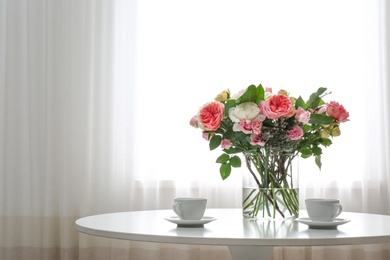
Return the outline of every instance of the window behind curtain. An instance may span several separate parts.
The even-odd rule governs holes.
[[[214,1],[144,0],[139,2],[137,59],[138,71],[136,98],[137,115],[136,132],[137,143],[136,154],[137,173],[141,179],[171,179],[180,180],[219,179],[218,166],[214,163],[221,151],[209,151],[208,142],[202,139],[200,131],[190,127],[189,120],[203,104],[210,101],[221,91],[228,88],[234,93],[252,84],[262,84],[275,90],[285,89],[295,96],[301,95],[305,99],[319,87],[326,87],[333,93],[324,99],[340,101],[349,110],[351,121],[341,126],[342,136],[333,139],[334,145],[324,150],[321,178],[340,180],[359,180],[366,171],[366,150],[371,148],[368,139],[370,128],[361,124],[361,119],[368,113],[363,100],[367,98],[367,91],[378,86],[378,33],[377,8],[372,1],[312,1],[306,0],[286,1]],[[318,171],[312,158],[301,160],[301,172],[311,173],[306,178],[318,179]]]

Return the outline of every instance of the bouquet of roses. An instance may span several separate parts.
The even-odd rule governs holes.
[[[321,168],[321,160],[322,148],[332,144],[331,138],[340,135],[340,123],[348,121],[349,114],[343,106],[334,101],[327,103],[323,102],[323,97],[327,95],[326,88],[320,88],[310,96],[306,103],[301,96],[297,98],[290,96],[286,90],[280,90],[274,94],[271,88],[264,88],[261,84],[258,86],[252,85],[235,95],[231,95],[228,89],[215,96],[215,101],[203,105],[198,112],[190,121],[191,126],[202,129],[203,137],[209,141],[209,149],[213,150],[220,146],[225,152],[217,159],[217,163],[221,163],[220,172],[222,179],[229,177],[232,167],[241,167],[241,160],[237,153],[250,154],[260,153],[265,149],[270,152],[274,152],[299,155],[303,158],[314,156],[316,164]]]

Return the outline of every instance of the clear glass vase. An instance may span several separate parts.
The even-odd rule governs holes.
[[[274,151],[264,149],[261,153],[254,153],[244,154],[244,160],[246,167],[244,166],[242,200],[243,214],[244,218],[261,219],[293,219],[298,217],[299,211],[299,196],[298,179],[299,175],[298,160],[298,155],[284,152]]]

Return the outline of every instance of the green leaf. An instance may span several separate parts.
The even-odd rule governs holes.
[[[224,128],[226,127],[223,123],[225,122],[221,121],[220,129],[219,127],[215,132],[215,133],[223,135],[225,132]]]
[[[321,156],[315,156],[315,162],[319,169],[321,170],[322,165],[321,160]]]
[[[312,156],[311,152],[310,154],[301,154],[301,158],[305,158],[304,159],[308,158]]]
[[[249,136],[249,135],[242,132],[235,132],[234,135],[237,140],[241,141],[241,142],[246,140]]]
[[[256,104],[259,104],[261,100],[262,101],[266,99],[264,97],[265,93],[263,86],[260,83],[259,85],[256,90],[257,90],[257,99],[255,101]]]
[[[222,164],[228,162],[230,157],[229,156],[228,154],[223,154],[217,158],[216,163],[220,163]]]
[[[228,149],[224,149],[223,151],[228,154],[234,154],[243,152],[243,149],[241,148],[234,148],[232,147]]]
[[[295,108],[298,109],[298,107],[303,107],[301,108],[306,109],[307,107],[305,102],[302,98],[300,95],[298,99],[296,99],[295,104]]]
[[[321,142],[322,145],[326,147],[331,145],[332,143],[332,141],[331,140],[327,138],[328,139],[323,139]]]
[[[304,125],[303,124],[302,128],[304,132],[307,132],[312,129],[312,126],[308,124]]]
[[[311,156],[312,156],[312,152],[311,149],[307,148],[304,148],[300,150],[301,156],[303,158],[307,158]]]
[[[322,153],[322,149],[320,147],[316,146],[312,148],[312,151],[315,156],[320,156]]]
[[[256,102],[257,98],[257,89],[255,85],[250,85],[244,93],[239,99],[237,99],[236,103],[240,104],[246,102]]]
[[[231,170],[231,165],[228,163],[224,163],[226,164],[222,164],[220,168],[220,174],[223,180],[224,180],[230,176]]]
[[[236,100],[232,99],[231,99],[227,101],[225,105],[224,117],[225,116],[226,118],[229,114],[229,112],[230,108],[231,108],[237,105],[236,102]]]
[[[324,103],[322,102],[321,95],[328,89],[320,87],[317,91],[317,92],[311,94],[309,100],[306,102],[307,106],[313,109],[317,108],[320,103]]]
[[[234,156],[230,158],[230,162],[231,166],[236,168],[241,167],[241,160],[239,156]]]
[[[209,145],[210,150],[214,150],[215,149],[221,144],[222,138],[222,137],[218,135],[214,135],[210,140]]]
[[[321,114],[311,114],[310,118],[309,123],[314,124],[326,124],[324,125],[330,124],[334,121],[333,120],[331,117]]]

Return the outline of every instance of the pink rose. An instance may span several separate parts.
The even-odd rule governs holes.
[[[194,128],[198,128],[198,121],[197,116],[193,116],[190,121],[190,125],[194,127]]]
[[[349,114],[343,106],[338,103],[334,101],[331,101],[331,102],[327,104],[326,112],[328,116],[329,116],[334,119],[338,122],[344,122],[348,121]]]
[[[258,134],[251,134],[250,138],[251,142],[250,141],[251,145],[255,145],[264,146],[265,144],[265,143],[262,137],[262,134],[256,135]]]
[[[218,129],[220,125],[220,123],[223,119],[224,113],[224,105],[220,102],[211,102],[202,107],[199,113],[198,118],[204,129],[204,130],[209,131],[214,131]]]
[[[294,125],[292,129],[287,131],[287,135],[289,136],[290,140],[298,140],[303,136],[303,132],[302,128],[297,125]]]
[[[295,118],[297,121],[302,123],[307,124],[309,122],[310,118],[310,112],[305,110],[301,107],[299,107],[296,113]]]
[[[281,117],[288,117],[292,115],[294,111],[290,98],[284,95],[277,94],[279,95],[274,95],[265,101],[262,101],[259,106],[262,114],[271,119],[277,119]]]
[[[225,149],[229,149],[232,145],[231,141],[227,139],[223,139],[221,143],[221,148]]]

